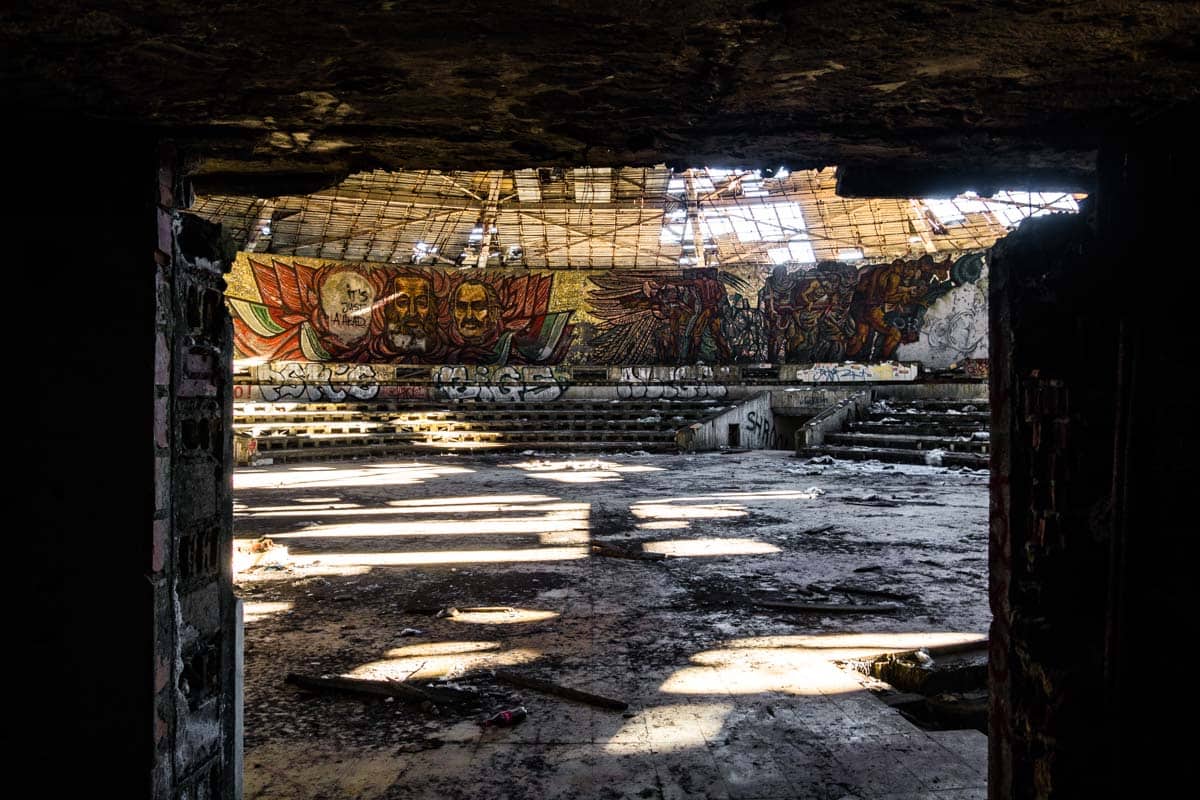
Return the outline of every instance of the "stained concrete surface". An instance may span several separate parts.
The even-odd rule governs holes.
[[[989,621],[986,594],[987,472],[933,467],[798,459],[785,452],[747,451],[690,455],[486,455],[252,468],[235,474],[236,588],[246,602],[246,798],[768,798],[985,797],[986,738],[977,731],[924,731],[872,694],[880,685],[850,665],[880,653],[983,637]],[[479,712],[419,707],[377,697],[305,692],[284,682],[287,673],[437,681],[479,692]],[[497,666],[629,702],[628,712],[609,711],[497,683],[489,671]],[[889,613],[793,613],[754,606],[760,600],[897,605]],[[501,707],[525,705],[530,718],[515,727],[482,729],[476,722]],[[669,555],[664,560],[635,560],[594,555],[590,544]],[[448,607],[505,606],[513,611],[434,616],[430,611]],[[834,590],[834,585],[908,596],[898,600]]]

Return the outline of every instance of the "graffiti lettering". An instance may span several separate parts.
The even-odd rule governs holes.
[[[746,414],[746,436],[745,445],[752,449],[774,449],[779,446],[777,433],[774,423],[773,416],[769,413],[761,413],[752,410]]]
[[[841,364],[814,364],[810,366],[784,368],[783,378],[797,382],[820,383],[890,381],[915,381],[919,372],[916,364],[890,362],[879,364],[845,363]]]
[[[706,366],[682,366],[678,367],[628,367],[621,370],[617,392],[620,399],[676,400],[715,399],[724,398],[728,393],[727,384],[713,382],[714,370]]]
[[[565,373],[548,368],[529,368],[523,371],[514,367],[457,367],[441,367],[434,374],[434,398],[442,400],[474,400],[486,402],[549,402],[559,399],[570,386]]]
[[[330,364],[314,364],[288,363],[281,366],[269,365],[259,373],[263,383],[261,391],[264,400],[274,402],[291,400],[298,401],[340,401],[348,399],[366,400],[375,398],[380,389],[374,367],[370,365],[338,363]]]
[[[721,399],[728,395],[728,387],[723,384],[690,384],[686,385],[623,383],[618,385],[617,390],[619,399],[679,400]]]
[[[428,400],[431,396],[429,387],[422,385],[381,385],[376,399],[385,400]]]

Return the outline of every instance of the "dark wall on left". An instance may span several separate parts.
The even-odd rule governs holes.
[[[19,588],[10,652],[24,674],[10,730],[19,744],[15,759],[48,796],[83,796],[102,788],[106,797],[227,797],[231,783],[233,611],[229,566],[231,445],[228,431],[230,332],[220,295],[224,282],[209,236],[185,238],[179,210],[184,195],[172,151],[147,130],[69,119],[22,119],[1,205],[13,252],[32,247],[45,255],[37,262],[20,257],[9,260],[11,330],[32,333],[41,357],[33,361],[33,392],[13,394],[20,400],[10,430],[19,431],[15,496],[28,524],[9,527],[19,549],[11,564]],[[203,717],[216,727],[190,724]]]

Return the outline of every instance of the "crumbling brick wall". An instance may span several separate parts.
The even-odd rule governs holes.
[[[195,800],[232,797],[234,781],[234,694],[236,625],[231,566],[232,510],[231,327],[222,297],[231,253],[224,250],[220,228],[183,212],[185,187],[176,177],[173,151],[163,148],[159,177],[156,363],[155,388],[156,516],[154,525],[156,705],[154,796]]]

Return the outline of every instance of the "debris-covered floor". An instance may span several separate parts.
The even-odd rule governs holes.
[[[262,467],[235,474],[236,589],[245,602],[245,796],[249,798],[698,798],[985,797],[986,737],[976,730],[925,730],[884,702],[878,683],[852,667],[879,654],[981,639],[987,631],[987,472],[796,458],[785,452],[747,451],[690,455],[486,455]],[[288,675],[404,681],[437,701],[296,686]],[[613,710],[515,685],[526,677],[628,703],[627,710]],[[526,708],[529,717],[512,727],[482,726],[478,722],[514,706]]]

